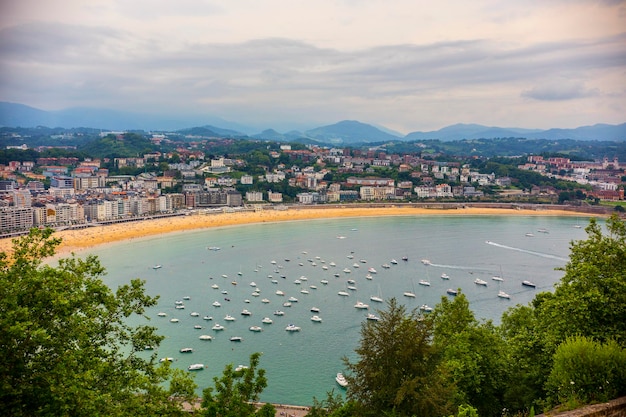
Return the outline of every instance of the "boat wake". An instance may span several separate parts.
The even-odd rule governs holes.
[[[519,252],[530,254],[535,256],[567,262],[569,259],[550,254],[533,251],[509,246],[500,244],[490,241],[486,241],[487,244],[501,248]]]
[[[468,270],[472,271],[479,270],[487,271],[491,269],[472,266],[468,266],[452,265],[440,264],[432,263],[428,266],[433,267],[451,269],[464,270]]]

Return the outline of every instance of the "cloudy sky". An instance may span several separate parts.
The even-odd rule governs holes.
[[[208,114],[254,126],[282,130],[317,126],[350,119],[383,126],[404,133],[437,129],[455,123],[478,123],[492,126],[536,128],[573,127],[598,123],[620,124],[626,121],[626,0],[314,0],[4,0],[0,2],[0,101],[16,102],[51,111],[80,106],[120,109],[154,114]]]

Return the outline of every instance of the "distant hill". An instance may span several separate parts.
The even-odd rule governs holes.
[[[394,141],[401,140],[400,137],[387,133],[371,125],[363,123],[357,121],[345,120],[332,125],[325,126],[306,131],[305,134],[309,137],[324,142],[335,144],[348,144],[374,142]]]
[[[475,124],[457,124],[446,127],[436,131],[426,132],[412,132],[405,136],[404,140],[420,140],[437,139],[445,141],[468,139],[516,138],[560,140],[559,139],[592,140],[626,141],[626,123],[618,125],[597,124],[593,126],[586,126],[573,129],[553,129],[545,130],[514,128],[509,128],[491,127]]]
[[[199,136],[206,137],[240,137],[247,136],[243,133],[235,130],[227,129],[222,128],[209,125],[205,126],[181,129],[176,132],[185,135]]]

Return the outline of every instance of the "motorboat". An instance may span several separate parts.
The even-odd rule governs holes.
[[[170,322],[174,323],[178,323],[179,321],[180,320],[176,318],[172,318],[171,320],[170,318]]]
[[[351,270],[348,268],[344,268],[343,271],[345,273],[351,273]]]
[[[255,332],[259,332],[263,330],[260,326],[252,326],[248,329],[251,331]]]
[[[280,310],[275,310],[273,314],[277,316],[284,316],[285,313],[284,312]]]
[[[371,295],[370,300],[375,302],[379,302],[381,303],[385,301],[380,297],[378,296],[372,296]]]
[[[224,318],[224,320],[229,321],[234,321],[236,320],[233,316],[227,315]]]
[[[360,301],[358,301],[354,306],[355,308],[360,309],[368,309],[369,307],[369,305],[364,303]]]
[[[420,310],[424,312],[425,313],[429,313],[433,311],[433,308],[425,304],[420,306]]]
[[[426,265],[430,265],[432,264],[430,260],[428,259],[421,259],[422,264]]]
[[[532,288],[536,288],[536,284],[530,281],[526,280],[525,279],[522,283],[522,286],[530,287]]]
[[[198,330],[202,329],[202,326],[200,325],[194,325],[194,329]]]
[[[154,264],[153,269],[157,270],[155,269],[158,269],[162,268],[162,265],[158,264],[156,265],[155,266]]]
[[[474,281],[475,284],[481,286],[487,286],[487,282],[479,278],[476,278]]]
[[[424,280],[420,280],[418,283],[420,285],[425,286],[429,286],[432,284],[428,281]]]
[[[251,316],[252,314],[251,312],[246,309],[244,309],[241,313],[241,315],[246,316]]]
[[[289,324],[285,329],[286,331],[291,332],[297,332],[301,330],[301,328],[292,324]]]
[[[226,328],[220,324],[215,324],[212,328],[212,330],[219,331],[223,330]]]
[[[404,296],[411,298],[415,298],[416,297],[415,293],[410,291],[407,291],[403,293],[403,297]]]
[[[203,340],[212,340],[212,336],[210,335],[202,335],[198,337],[200,338],[198,339]]]
[[[292,305],[292,303],[288,301],[283,303],[283,307],[291,307]]]
[[[320,323],[322,322],[322,318],[317,315],[315,315],[311,317],[311,321]]]
[[[269,303],[270,301],[269,299],[265,298],[260,301],[263,303]]]
[[[157,315],[160,317],[165,317],[168,315],[164,312],[159,312]]]
[[[386,263],[384,264],[382,264],[382,268],[387,269],[391,268],[390,264]]]
[[[298,299],[296,297],[290,296],[292,297],[289,297],[288,301],[291,302],[298,302]]]
[[[212,316],[204,316],[203,319],[204,320],[210,321],[214,319],[213,318]]]
[[[335,379],[338,384],[343,388],[347,387],[348,383],[343,374],[341,373],[337,373]]]
[[[458,295],[458,291],[453,289],[447,289],[446,292],[449,295],[455,296]]]
[[[214,284],[210,286],[212,287],[211,288],[215,289],[219,289],[219,285],[215,284]]]
[[[273,322],[273,320],[272,319],[268,317],[264,317],[262,320],[262,323],[265,324],[272,324]]]
[[[326,285],[330,282],[329,281],[324,279],[320,281],[321,284]]]
[[[507,293],[501,290],[498,292],[498,296],[499,298],[510,299],[510,295]]]
[[[320,311],[321,310],[317,307],[313,307],[309,310],[312,312],[319,313]]]
[[[179,304],[174,307],[177,309],[185,309],[185,306],[183,304]]]
[[[204,369],[205,365],[200,363],[196,363],[198,364],[192,364],[188,366],[188,370],[191,371],[195,371]]]
[[[368,267],[368,272],[371,274],[376,274],[377,272],[375,268],[371,267],[369,269]]]
[[[277,290],[275,294],[279,296],[284,296],[284,292],[280,290]]]
[[[221,305],[222,304],[217,301],[216,301],[211,304],[215,307],[220,307]]]
[[[395,259],[393,259],[389,262],[394,265],[398,264],[398,261]]]
[[[239,342],[243,341],[243,338],[239,336],[231,336],[229,340],[233,342]]]
[[[349,293],[345,291],[339,291],[338,294],[340,296],[349,296]]]
[[[198,317],[199,315],[199,313],[197,312],[192,312],[191,311],[190,316],[194,317]]]
[[[442,273],[441,275],[441,279],[448,280],[450,279],[449,275],[445,274],[447,273]]]
[[[380,319],[381,318],[375,315],[376,314],[368,313],[366,317],[367,320],[374,321],[379,321]]]
[[[186,348],[182,348],[180,349],[180,353],[191,353],[193,352],[193,348],[187,347]]]
[[[170,357],[164,357],[159,360],[159,362],[163,363],[164,362],[173,362],[174,360],[174,358]]]

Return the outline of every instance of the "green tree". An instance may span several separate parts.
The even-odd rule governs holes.
[[[405,307],[392,298],[388,301],[387,310],[380,312],[381,321],[367,321],[362,324],[360,344],[355,350],[359,357],[358,362],[352,363],[347,358],[343,359],[348,371],[346,378],[348,382],[347,397],[355,402],[362,415],[380,416],[390,413],[399,416],[426,415],[434,416],[448,414],[451,410],[449,399],[452,392],[446,375],[439,366],[439,354],[431,345],[432,329],[432,322],[424,319],[415,309],[408,314]]]
[[[146,360],[140,353],[148,346],[158,346],[162,339],[151,326],[143,325],[135,327],[126,324],[130,316],[144,316],[145,309],[156,304],[156,298],[146,295],[142,281],[134,280],[113,292],[99,278],[106,273],[95,256],[88,256],[85,260],[74,257],[59,259],[57,268],[42,262],[53,255],[61,239],[51,238],[52,230],[32,229],[29,235],[13,240],[13,253],[0,253],[0,411],[1,415],[76,416],[106,415],[110,416],[167,414],[174,415],[183,413],[178,404],[168,399],[170,395],[186,398],[192,397],[195,386],[187,374],[172,374],[168,366],[156,366],[155,354]],[[170,389],[161,385],[172,377]]]
[[[202,405],[203,409],[203,415],[214,417],[233,417],[266,416],[275,414],[275,408],[270,404],[266,404],[255,413],[255,406],[251,403],[258,402],[260,394],[267,385],[265,370],[258,368],[261,354],[257,352],[251,355],[249,366],[238,370],[233,368],[232,364],[227,364],[221,377],[214,377],[215,387],[204,388]]]

